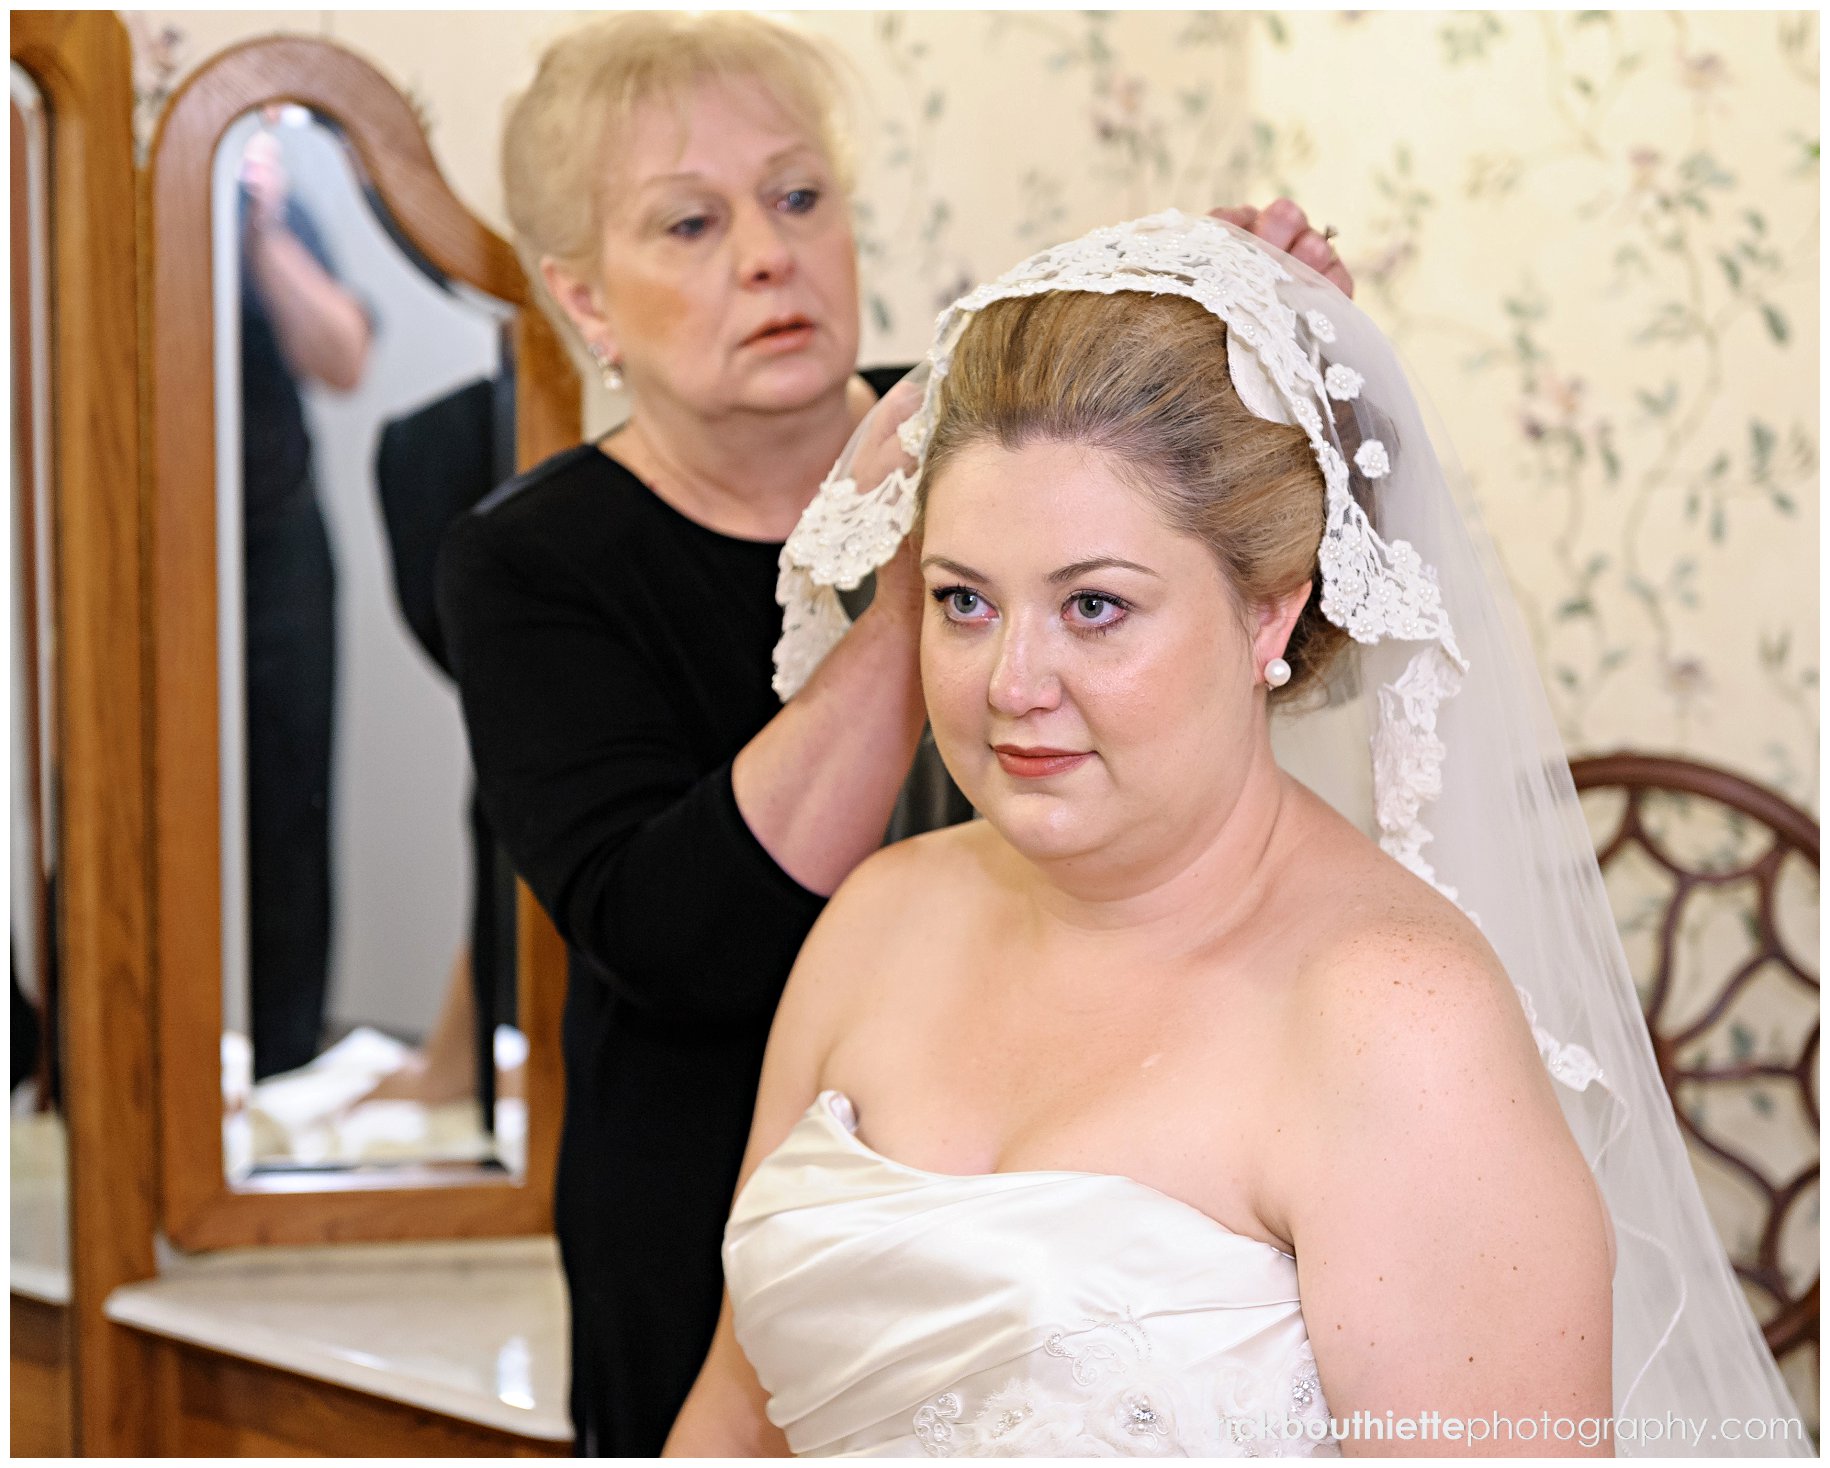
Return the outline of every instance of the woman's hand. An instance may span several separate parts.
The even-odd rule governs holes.
[[[249,194],[248,229],[253,233],[284,226],[288,188],[281,147],[274,133],[264,130],[255,132],[244,149],[239,180]]]
[[[898,547],[892,558],[876,570],[876,587],[870,609],[893,619],[913,637],[918,637],[925,593],[925,585],[919,569],[919,548],[916,531],[911,531]]]
[[[1353,278],[1326,237],[1311,226],[1303,209],[1287,197],[1281,197],[1261,211],[1251,205],[1211,209],[1210,215],[1247,230],[1308,265],[1333,283],[1351,299],[1354,288]]]
[[[878,485],[897,467],[912,471],[916,464],[902,449],[897,433],[901,426],[919,408],[924,390],[905,378],[890,389],[873,409],[868,436],[860,445],[853,462],[851,476],[861,491],[868,491]]]
[[[922,389],[906,380],[893,386],[877,409],[868,440],[861,444],[853,466],[853,480],[866,493],[898,467],[911,472],[916,464],[903,450],[896,431],[921,406]],[[924,588],[919,569],[916,537],[912,532],[898,548],[894,556],[876,571],[876,590],[870,608],[907,625],[912,632],[919,629]]]

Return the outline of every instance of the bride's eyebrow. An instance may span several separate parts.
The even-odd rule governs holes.
[[[984,582],[991,580],[986,575],[962,564],[940,556],[928,556],[923,558],[921,566],[924,570],[931,567],[943,570],[964,580]]]
[[[1131,570],[1160,579],[1160,574],[1148,567],[1116,557],[1102,557],[1077,562],[1063,567],[1049,574],[1048,579],[1053,585],[1072,581],[1097,570],[1113,568]]]
[[[1122,569],[1135,571],[1161,580],[1161,574],[1148,567],[1116,557],[1099,557],[1073,563],[1051,572],[1046,579],[1052,584],[1064,584],[1101,569]],[[987,582],[991,580],[987,575],[948,558],[936,555],[925,557],[921,563],[923,570],[931,567],[943,570],[966,581]]]

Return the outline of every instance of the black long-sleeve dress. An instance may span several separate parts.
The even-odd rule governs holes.
[[[731,782],[732,758],[781,708],[769,684],[781,613],[774,599],[780,544],[730,538],[684,517],[593,444],[559,454],[486,498],[448,533],[439,565],[439,611],[457,671],[483,805],[503,844],[568,943],[570,964],[563,1042],[567,1092],[554,1213],[572,1308],[572,1412],[581,1454],[657,1455],[710,1345],[721,1296],[720,1242],[746,1140],[770,1020],[798,950],[824,903],[774,862],[738,814]],[[906,827],[935,825],[970,813],[950,789]],[[879,394],[901,374],[888,370],[865,374]]]

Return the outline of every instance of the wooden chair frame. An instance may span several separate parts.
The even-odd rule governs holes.
[[[1724,770],[1678,758],[1621,753],[1575,760],[1570,767],[1577,791],[1616,788],[1626,793],[1626,806],[1615,833],[1597,848],[1603,868],[1633,844],[1677,882],[1658,934],[1658,957],[1645,1007],[1655,1055],[1682,1130],[1691,1142],[1740,1176],[1765,1200],[1767,1214],[1753,1263],[1736,1263],[1737,1272],[1774,1298],[1779,1306],[1764,1328],[1769,1346],[1777,1357],[1819,1341],[1820,1278],[1796,1294],[1787,1285],[1779,1260],[1780,1239],[1789,1212],[1820,1175],[1815,1158],[1793,1178],[1775,1184],[1761,1169],[1700,1129],[1687,1109],[1681,1090],[1686,1086],[1741,1083],[1762,1078],[1794,1083],[1814,1128],[1821,1124],[1811,1081],[1818,1050],[1819,1026],[1814,1024],[1794,1063],[1746,1062],[1702,1068],[1684,1065],[1679,1052],[1721,1020],[1742,990],[1768,963],[1777,963],[1816,997],[1820,979],[1803,971],[1781,943],[1776,927],[1774,887],[1782,860],[1794,853],[1818,868],[1820,833],[1817,821],[1772,791]],[[1727,980],[1702,1015],[1676,1028],[1667,1019],[1677,935],[1686,903],[1693,891],[1750,880],[1758,884],[1757,949]],[[1676,792],[1704,798],[1742,814],[1771,831],[1773,839],[1756,859],[1730,870],[1704,870],[1686,866],[1645,827],[1642,804],[1646,792]]]
[[[301,104],[340,129],[367,181],[409,243],[438,270],[510,305],[516,366],[517,455],[524,467],[578,441],[580,384],[509,245],[466,210],[442,176],[410,104],[378,71],[348,50],[313,38],[259,39],[224,51],[188,78],[161,116],[144,182],[142,258],[146,268],[149,424],[154,851],[163,1222],[173,1242],[191,1250],[250,1244],[525,1234],[548,1231],[562,1098],[558,1032],[566,969],[563,944],[525,888],[520,892],[519,1021],[527,1039],[528,1166],[519,1180],[492,1168],[400,1167],[344,1174],[262,1175],[234,1184],[224,1174],[219,1048],[223,1028],[215,419],[211,173],[216,152],[231,124],[254,108],[275,102]]]

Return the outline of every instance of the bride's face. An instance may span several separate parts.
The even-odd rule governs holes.
[[[1105,453],[1073,444],[1037,443],[1012,451],[984,442],[961,450],[929,486],[921,555],[928,600],[921,636],[922,678],[936,744],[960,789],[1017,849],[1039,862],[1089,856],[1127,866],[1152,863],[1192,839],[1230,802],[1260,714],[1253,692],[1252,644],[1240,610],[1210,550],[1170,526]]]

